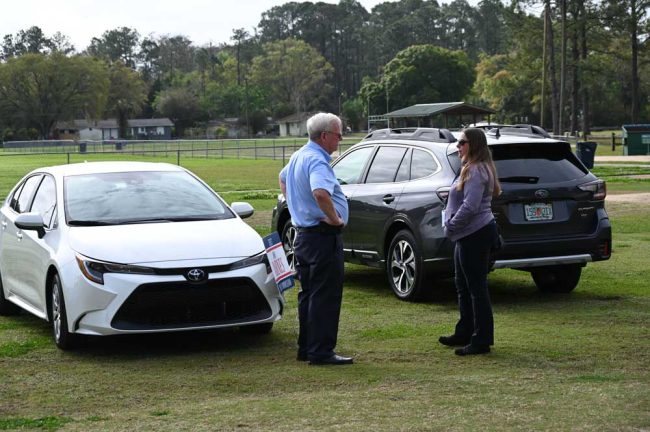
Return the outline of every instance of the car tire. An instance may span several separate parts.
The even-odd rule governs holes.
[[[285,254],[287,258],[288,263],[291,270],[295,271],[296,267],[296,260],[294,246],[295,241],[297,233],[296,229],[293,225],[291,219],[288,219],[285,223],[282,229],[281,238]]]
[[[266,323],[249,325],[240,327],[240,331],[245,334],[250,335],[264,335],[270,333],[273,327],[274,322],[269,322],[271,323]]]
[[[538,289],[543,292],[554,293],[569,293],[576,287],[580,279],[582,267],[576,264],[565,265],[541,267],[531,270],[532,277]]]
[[[389,283],[395,295],[402,300],[414,301],[419,300],[424,296],[425,292],[424,284],[425,272],[420,249],[412,233],[407,230],[401,230],[395,235],[391,241],[388,251],[386,263],[386,270]]]
[[[64,297],[59,276],[56,273],[52,278],[50,286],[50,316],[52,327],[53,338],[57,347],[63,350],[69,350],[78,346],[79,340],[79,336],[69,332],[67,320],[67,316]]]
[[[5,298],[3,284],[0,275],[0,316],[9,316],[16,315],[20,312],[20,308],[16,305]]]

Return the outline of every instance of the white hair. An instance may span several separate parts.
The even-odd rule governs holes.
[[[307,120],[307,129],[309,137],[312,140],[318,139],[323,131],[324,132],[331,131],[332,125],[336,123],[341,131],[342,127],[342,123],[340,118],[334,114],[330,113],[322,113],[322,112],[314,115]]]

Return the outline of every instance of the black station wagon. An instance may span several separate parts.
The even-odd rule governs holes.
[[[374,131],[333,161],[333,169],[349,202],[350,218],[343,235],[345,260],[386,270],[389,284],[398,299],[417,300],[437,285],[427,274],[445,278],[453,274],[453,244],[444,235],[441,216],[451,184],[460,171],[461,163],[456,147],[457,135],[445,129],[420,128],[416,129],[385,129]],[[589,262],[609,259],[611,251],[611,227],[604,203],[606,192],[605,182],[593,175],[573,153],[568,142],[550,138],[540,127],[520,125],[493,129],[487,132],[488,143],[493,155],[503,192],[491,205],[505,242],[504,247],[494,255],[493,269],[514,268],[530,272],[537,287],[546,292],[571,292],[579,282],[582,268]],[[284,198],[281,194],[273,214],[272,227],[280,233],[290,263],[294,265],[293,244],[296,233]]]

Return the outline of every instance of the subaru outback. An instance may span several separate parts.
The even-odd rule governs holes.
[[[415,129],[385,129],[374,131],[333,161],[333,169],[349,202],[350,214],[343,236],[345,261],[378,268],[386,272],[388,283],[397,297],[404,300],[417,300],[436,287],[435,279],[453,274],[453,243],[445,237],[442,224],[442,213],[452,182],[459,173],[462,164],[455,145],[458,134],[445,129],[419,128]],[[517,125],[492,129],[486,134],[502,187],[502,194],[493,200],[492,209],[504,240],[504,247],[493,256],[493,269],[512,268],[529,272],[538,289],[547,292],[570,292],[577,286],[584,266],[589,262],[609,259],[611,252],[611,226],[605,207],[606,185],[586,168],[574,154],[568,142],[551,138],[537,126]],[[296,235],[284,196],[279,195],[272,219],[272,228],[279,232],[290,264],[295,265],[293,245]]]

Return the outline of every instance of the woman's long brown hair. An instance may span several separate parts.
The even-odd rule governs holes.
[[[465,182],[469,179],[469,169],[472,164],[485,164],[490,171],[493,182],[493,197],[500,196],[501,189],[493,159],[487,144],[487,140],[483,130],[478,128],[470,128],[462,130],[468,142],[468,150],[463,161],[463,166],[461,170],[459,183],[456,190],[462,190]]]

